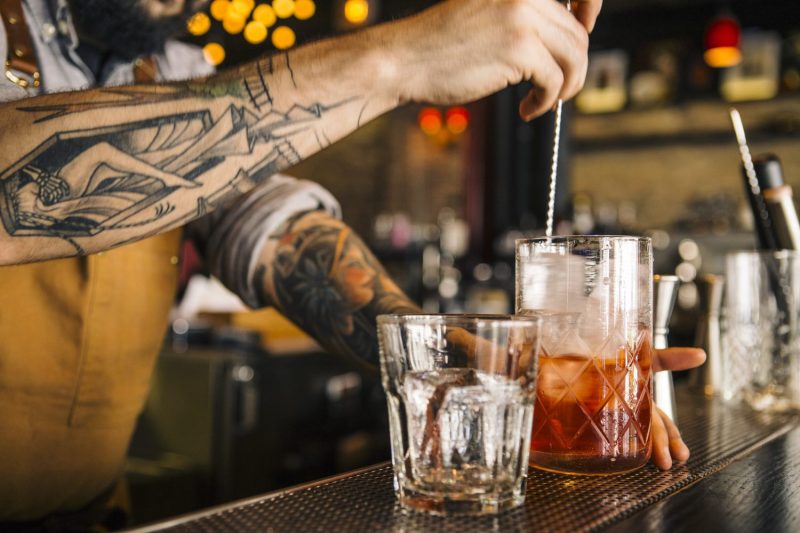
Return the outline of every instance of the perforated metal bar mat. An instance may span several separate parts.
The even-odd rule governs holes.
[[[317,483],[226,506],[145,528],[139,531],[207,532],[217,531],[318,532],[346,531],[350,533],[365,531],[386,531],[419,532],[442,531],[462,533],[493,531],[593,531],[609,526],[720,470],[738,458],[795,427],[798,419],[785,416],[767,416],[690,396],[678,406],[683,436],[693,453],[687,464],[662,473],[652,465],[628,474],[598,477],[572,477],[530,470],[525,505],[494,517],[438,517],[404,510],[397,504],[393,488],[391,466],[386,464]]]

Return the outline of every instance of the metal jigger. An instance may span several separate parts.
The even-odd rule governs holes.
[[[693,370],[690,379],[691,385],[702,390],[707,397],[721,393],[722,387],[722,363],[720,321],[721,309],[725,280],[723,276],[709,274],[703,276],[697,280],[700,314],[695,341],[695,345],[702,348],[706,351],[707,358],[705,364]]]
[[[653,300],[654,318],[654,346],[656,350],[668,348],[667,336],[669,331],[669,323],[676,299],[679,280],[677,276],[667,276],[655,275],[653,279],[654,287]],[[653,382],[654,401],[657,406],[674,421],[676,421],[677,412],[672,374],[669,370],[655,373]]]

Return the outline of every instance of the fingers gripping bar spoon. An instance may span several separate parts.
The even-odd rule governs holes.
[[[563,99],[558,99],[555,110],[554,138],[553,143],[553,150],[549,188],[546,229],[546,237],[553,237],[555,207],[557,184],[557,176],[560,151],[560,143],[563,106]],[[571,12],[571,1],[567,0],[565,5],[567,10]]]

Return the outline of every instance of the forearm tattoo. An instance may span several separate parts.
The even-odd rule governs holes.
[[[308,155],[308,137],[323,146],[320,124],[331,110],[357,100],[357,96],[305,105],[294,104],[285,109],[277,108],[272,90],[280,60],[282,86],[297,85],[287,54],[253,63],[240,70],[205,81],[160,86],[104,89],[95,92],[95,97],[62,96],[67,103],[41,105],[19,102],[17,110],[32,116],[32,123],[48,127],[58,125],[54,133],[8,168],[0,168],[0,216],[4,230],[12,237],[55,237],[69,243],[80,256],[95,237],[102,234],[112,246],[181,225],[227,202]],[[108,123],[74,129],[75,118],[101,110]],[[115,121],[115,117],[133,117],[141,118]]]
[[[270,254],[271,262],[260,265],[255,281],[265,290],[260,299],[265,303],[271,302],[289,318],[315,337],[323,346],[334,352],[351,356],[374,365],[378,360],[378,348],[376,332],[376,316],[387,313],[418,313],[419,309],[394,283],[362,240],[341,222],[321,214],[303,214],[290,221],[273,238],[274,252]]]

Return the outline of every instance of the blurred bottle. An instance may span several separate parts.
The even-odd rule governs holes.
[[[754,167],[763,199],[771,220],[775,246],[779,249],[800,250],[800,224],[793,198],[793,192],[791,187],[785,183],[781,163],[777,156],[773,154],[763,154],[753,158]]]

